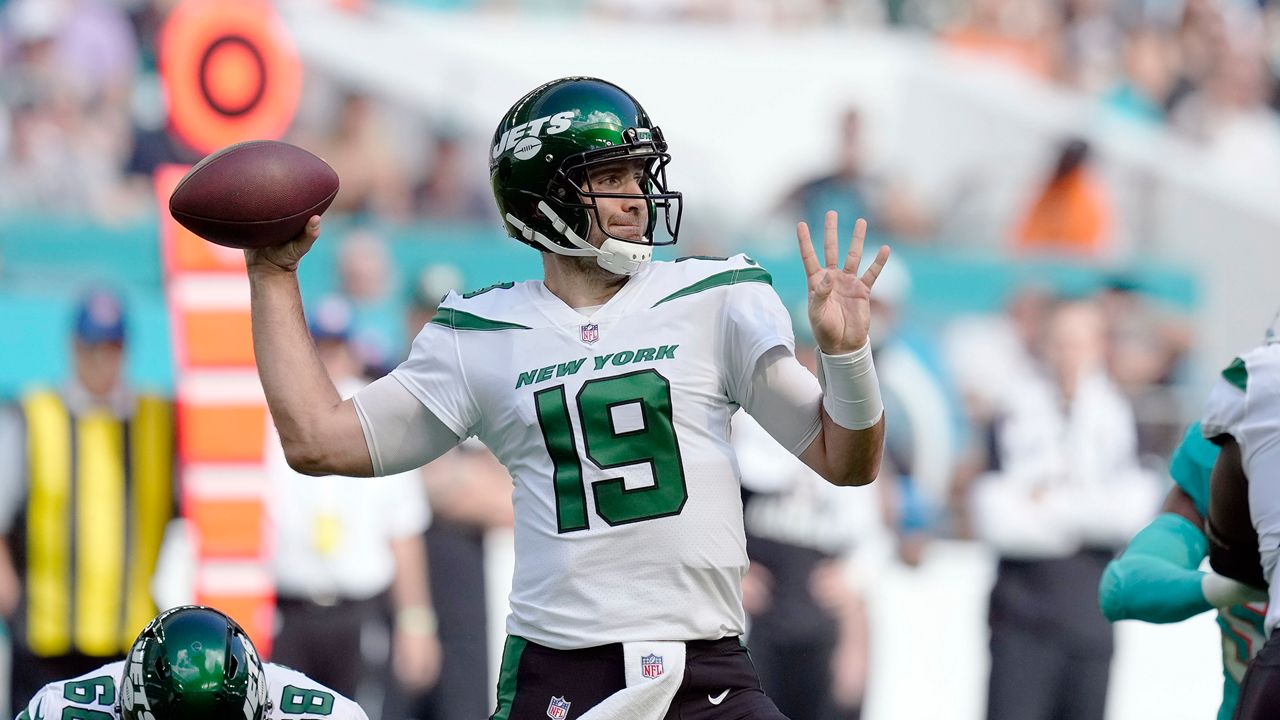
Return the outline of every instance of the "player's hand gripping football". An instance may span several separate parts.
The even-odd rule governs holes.
[[[246,248],[244,251],[247,268],[252,271],[255,267],[290,272],[295,272],[302,257],[308,252],[319,236],[320,230],[320,216],[316,215],[310,218],[302,232],[294,238],[282,244],[256,248]]]
[[[821,264],[814,249],[807,224],[801,221],[797,228],[799,247],[807,278],[809,319],[816,344],[827,355],[850,353],[860,348],[868,341],[870,326],[870,292],[889,257],[889,248],[882,245],[875,259],[862,275],[858,275],[867,227],[865,220],[857,219],[843,268],[838,263],[838,219],[836,211],[827,211],[825,218],[823,245],[825,265]]]

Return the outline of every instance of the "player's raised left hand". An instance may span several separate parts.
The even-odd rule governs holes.
[[[812,243],[807,223],[800,222],[797,227],[797,237],[807,278],[808,296],[808,315],[816,345],[827,355],[845,354],[859,349],[868,341],[870,327],[870,299],[871,289],[891,254],[887,246],[882,246],[870,266],[859,277],[858,268],[861,260],[867,227],[866,220],[857,219],[843,268],[839,265],[838,244],[838,217],[836,211],[827,211],[825,218],[823,245],[825,265],[820,263]]]

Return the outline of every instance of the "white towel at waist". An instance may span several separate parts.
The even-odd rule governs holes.
[[[687,648],[683,642],[623,642],[626,687],[610,696],[581,716],[581,720],[663,720],[683,680]]]

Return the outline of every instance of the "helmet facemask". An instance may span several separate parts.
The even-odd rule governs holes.
[[[644,245],[649,247],[674,244],[678,235],[682,205],[682,193],[667,190],[666,169],[671,160],[660,129],[628,128],[623,134],[629,144],[625,146],[586,151],[565,159],[550,184],[547,195],[565,207],[586,210],[592,214],[596,223],[608,238],[622,242]],[[636,158],[644,158],[644,176],[639,183],[647,206],[647,224],[640,239],[619,237],[608,232],[595,201],[601,198],[626,199],[639,197],[635,194],[600,191],[592,187],[592,170],[609,164]],[[663,214],[667,239],[659,241],[653,237],[659,209]]]
[[[617,274],[632,275],[651,258],[653,246],[672,245],[677,241],[682,212],[682,193],[667,189],[666,168],[672,159],[660,129],[656,128],[629,128],[624,131],[625,145],[590,150],[566,157],[540,193],[524,192],[537,202],[537,210],[550,221],[554,229],[571,247],[552,241],[508,212],[506,220],[526,239],[553,253],[570,256],[594,256],[601,267]],[[641,238],[625,238],[610,233],[599,212],[598,198],[626,199],[643,197],[647,206],[647,222]],[[592,188],[591,169],[635,158],[644,158],[644,176],[640,182],[642,194],[608,192]],[[598,249],[587,240],[593,222],[607,238]],[[658,241],[654,236],[660,210],[662,214],[667,238]]]

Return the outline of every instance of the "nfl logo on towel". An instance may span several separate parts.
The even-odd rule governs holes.
[[[566,701],[564,697],[552,697],[550,703],[546,712],[547,716],[553,720],[564,720],[567,716],[571,703]]]
[[[663,672],[663,660],[662,656],[651,655],[642,656],[641,660],[642,664],[642,673],[643,677],[651,679],[660,676]]]
[[[595,343],[599,338],[599,325],[594,323],[581,326],[581,338],[583,342],[590,344]]]

